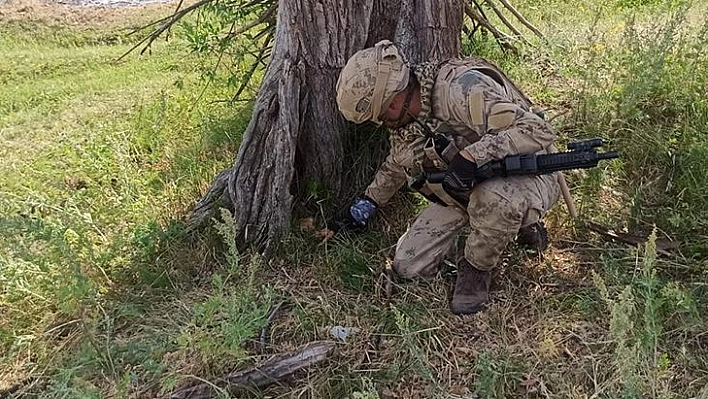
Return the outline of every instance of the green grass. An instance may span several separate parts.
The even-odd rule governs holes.
[[[548,217],[553,246],[542,261],[514,247],[505,254],[494,280],[492,304],[484,313],[462,319],[447,309],[454,279],[447,275],[426,283],[385,282],[396,241],[422,203],[418,196],[398,195],[365,233],[345,235],[323,244],[307,226],[285,238],[280,256],[269,263],[235,249],[227,212],[213,228],[194,238],[185,237],[182,220],[218,172],[231,164],[251,111],[218,100],[232,96],[230,76],[208,73],[217,79],[207,86],[203,77],[215,60],[193,55],[178,35],[156,45],[151,54],[113,62],[138,40],[126,31],[159,13],[146,11],[105,24],[64,25],[37,17],[0,20],[0,240],[0,391],[20,382],[26,397],[152,397],[200,379],[211,380],[314,340],[329,339],[332,326],[356,327],[329,361],[298,374],[289,384],[246,396],[342,398],[417,397],[681,398],[708,395],[708,357],[704,354],[708,300],[705,253],[708,243],[705,170],[708,123],[705,6],[655,1],[569,2],[532,3],[523,0],[516,5],[545,32],[547,41],[520,48],[520,55],[503,54],[492,40],[481,40],[466,49],[497,61],[550,114],[563,142],[573,139],[602,135],[623,158],[591,171],[567,174],[583,217],[621,230],[670,236],[683,244],[672,256],[658,255],[653,243],[638,248],[606,242],[569,221],[562,204]],[[371,132],[352,143],[363,150],[352,158],[365,167],[350,169],[359,182],[372,171],[367,147],[385,145],[382,138]],[[333,201],[314,184],[302,215],[320,221],[322,201]],[[280,311],[268,322],[269,311],[278,304]],[[267,323],[270,327],[263,343],[260,334]]]
[[[210,305],[231,309],[226,317],[244,317],[237,305],[245,300],[223,294],[224,285],[215,284],[221,274],[219,258],[192,255],[200,243],[184,245],[180,220],[195,197],[210,183],[213,176],[231,161],[248,116],[223,104],[199,100],[201,94],[213,99],[225,94],[202,81],[203,62],[192,55],[177,41],[167,46],[159,42],[151,55],[131,55],[121,62],[115,62],[134,42],[121,27],[80,30],[56,26],[42,20],[2,23],[0,72],[0,141],[0,188],[0,287],[0,341],[2,390],[28,377],[38,379],[27,389],[40,397],[99,397],[111,392],[131,393],[136,384],[146,387],[179,371],[161,357],[195,342],[203,347],[199,351],[205,366],[219,352],[241,343],[228,318],[223,321],[221,332],[201,331]],[[193,284],[194,266],[213,262],[212,284]],[[238,281],[230,272],[225,275],[230,285]],[[235,353],[218,360],[222,363],[239,356]],[[221,342],[232,337],[231,345]]]

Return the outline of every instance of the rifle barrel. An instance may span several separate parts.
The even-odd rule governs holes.
[[[617,152],[611,151],[613,152],[598,153],[597,155],[599,159],[603,160],[619,158],[620,156],[621,155]]]

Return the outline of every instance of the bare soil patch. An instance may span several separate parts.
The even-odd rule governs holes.
[[[0,0],[0,25],[13,22],[27,22],[40,23],[46,25],[74,28],[96,28],[107,29],[147,23],[163,15],[167,15],[173,11],[179,2],[174,0],[169,0],[159,3],[152,0],[145,2],[138,0],[125,1],[121,0],[70,0],[71,4],[50,1],[32,0]]]

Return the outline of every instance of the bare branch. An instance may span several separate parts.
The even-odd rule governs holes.
[[[255,0],[251,2],[244,5],[238,7],[245,8],[247,8],[254,7],[254,6],[267,4],[270,3],[275,4],[278,2],[275,0]]]
[[[478,23],[482,27],[486,29],[491,32],[502,49],[507,49],[513,52],[519,52],[516,48],[512,43],[515,39],[494,27],[484,16],[479,13],[468,4],[465,4],[465,12],[470,18]],[[476,6],[478,6],[474,1]]]
[[[518,38],[526,43],[530,43],[523,35],[504,15],[496,6],[492,0],[485,0],[485,1],[499,18],[505,26],[507,26]]]
[[[484,10],[478,2],[477,0],[472,0],[472,3],[478,11],[485,21],[489,22],[488,18],[484,12]]]
[[[233,97],[231,101],[236,101],[247,86],[259,64],[261,64],[266,56],[265,55],[266,51],[270,48],[270,44],[273,38],[274,29],[269,35],[260,50],[259,54],[255,58],[255,60],[249,69],[248,73],[245,76],[239,88]]]
[[[512,13],[519,21],[536,35],[540,38],[544,39],[543,34],[533,25],[514,7],[510,4],[508,0],[499,0],[502,5]]]
[[[235,31],[230,32],[223,38],[227,40],[231,39],[236,36],[240,35],[249,30],[265,22],[270,16],[274,14],[277,9],[277,3],[274,3],[255,20],[248,24],[241,27]]]
[[[275,24],[269,24],[262,30],[254,36],[253,35],[253,40],[257,40],[261,38],[263,36],[267,34],[271,35],[274,34],[275,30]]]

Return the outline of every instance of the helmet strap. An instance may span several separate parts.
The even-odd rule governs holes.
[[[404,101],[403,106],[397,118],[395,121],[400,123],[406,115],[411,115],[415,120],[415,118],[409,111],[415,89],[418,87],[417,82],[412,75],[410,81],[406,91],[406,96]]]
[[[413,85],[409,85],[403,106],[398,118],[399,120],[403,118],[408,113],[414,92],[414,87]]]

